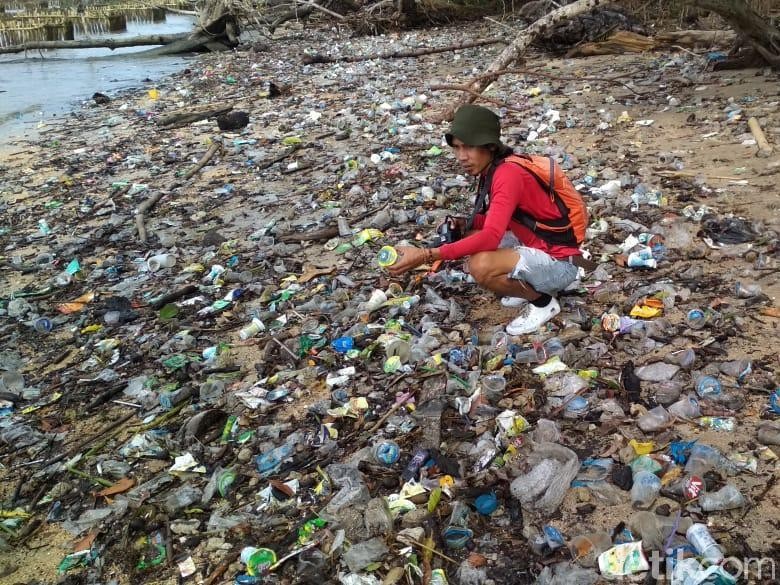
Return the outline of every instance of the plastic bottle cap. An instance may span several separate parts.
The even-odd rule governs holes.
[[[374,452],[376,459],[384,465],[391,465],[398,461],[400,454],[399,446],[393,442],[388,441],[384,441],[376,445]]]
[[[398,254],[394,247],[390,246],[384,246],[379,250],[377,258],[379,266],[385,268],[391,266],[396,263],[398,258]]]

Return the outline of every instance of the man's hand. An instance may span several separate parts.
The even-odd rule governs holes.
[[[394,276],[399,276],[425,263],[426,250],[410,246],[396,246],[395,248],[398,254],[398,261],[387,269]]]
[[[467,221],[468,222],[467,218],[461,217],[453,217],[450,218],[454,225],[452,226],[456,229],[464,236],[466,232]]]

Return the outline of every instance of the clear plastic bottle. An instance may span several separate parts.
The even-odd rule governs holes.
[[[677,365],[686,370],[690,370],[693,366],[696,359],[696,355],[693,349],[688,349],[686,350],[671,352],[664,357],[664,362]]]
[[[710,492],[704,493],[699,496],[699,504],[704,511],[709,512],[714,511],[727,510],[742,507],[745,503],[745,499],[737,487],[732,484],[727,484],[722,488],[715,492]]]
[[[634,508],[639,509],[647,509],[652,505],[659,493],[661,488],[661,479],[653,473],[646,471],[640,471],[634,475],[634,479],[631,491],[631,501]]]
[[[677,417],[689,419],[699,417],[701,413],[698,399],[693,395],[689,394],[688,396],[680,398],[678,401],[668,407],[669,413]]]
[[[662,430],[668,427],[671,421],[671,417],[668,411],[663,406],[657,406],[649,411],[644,415],[637,418],[637,425],[643,432],[654,432]]]
[[[716,564],[724,560],[724,556],[722,551],[710,533],[706,525],[697,523],[690,526],[686,532],[686,537],[693,546],[699,555],[710,562]]]
[[[702,477],[709,471],[717,468],[722,464],[723,456],[717,449],[709,445],[697,443],[692,448],[687,462],[685,466],[685,471],[686,475],[694,475]]]
[[[742,298],[746,299],[758,296],[762,294],[762,290],[760,286],[756,284],[743,284],[738,281],[735,285],[735,294],[738,298]]]

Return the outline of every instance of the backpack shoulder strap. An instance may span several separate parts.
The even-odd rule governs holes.
[[[487,171],[484,176],[480,178],[477,193],[475,199],[473,211],[467,221],[465,231],[471,230],[473,226],[474,220],[477,214],[485,213],[488,205],[488,200],[493,178],[496,168],[506,160],[515,155],[510,155],[506,157],[495,158],[491,163]]]

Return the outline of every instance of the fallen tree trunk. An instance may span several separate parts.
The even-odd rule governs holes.
[[[604,41],[586,43],[575,47],[566,54],[566,58],[588,56],[618,54],[632,52],[639,53],[654,49],[657,43],[652,38],[628,31],[617,31]]]
[[[743,0],[685,0],[689,5],[714,12],[727,21],[739,34],[747,39],[766,62],[776,68],[780,68],[780,28],[773,25],[770,19],[758,13]]]
[[[219,51],[234,47],[238,44],[226,37],[223,30],[223,34],[210,34],[207,32],[198,32],[194,34],[166,45],[138,53],[138,55],[145,56],[158,56],[197,52],[205,49],[211,51],[210,46]]]
[[[72,49],[103,48],[111,49],[140,46],[159,45],[166,45],[189,38],[189,33],[166,35],[147,35],[129,38],[122,38],[84,39],[55,41],[36,41],[23,44],[0,47],[0,54],[12,54],[32,50]]]
[[[737,38],[733,31],[705,31],[687,30],[661,33],[654,37],[649,37],[628,31],[617,31],[603,41],[586,43],[575,47],[566,54],[566,58],[601,55],[620,54],[630,52],[643,52],[656,49],[662,46],[685,46],[694,47],[698,45],[725,45],[731,43]]]
[[[653,38],[660,43],[671,45],[679,45],[689,47],[699,45],[726,45],[734,42],[736,36],[734,32],[730,30],[681,30],[677,31],[660,32]]]
[[[504,38],[496,38],[473,41],[468,41],[445,46],[443,47],[421,48],[403,51],[392,51],[370,55],[350,55],[334,57],[320,54],[308,55],[304,55],[302,60],[303,64],[329,63],[340,62],[356,62],[375,59],[392,59],[416,57],[453,51],[462,49],[471,48],[506,42]]]
[[[479,77],[468,85],[472,93],[467,93],[465,97],[453,104],[449,105],[435,117],[442,121],[452,119],[458,106],[462,104],[474,102],[477,96],[483,92],[499,75],[497,72],[507,69],[509,65],[518,59],[532,41],[540,34],[556,23],[585,12],[599,5],[601,0],[578,0],[573,3],[554,10],[531,24],[518,35],[511,44],[506,47],[487,68],[487,74]],[[496,74],[491,76],[491,72]]]

